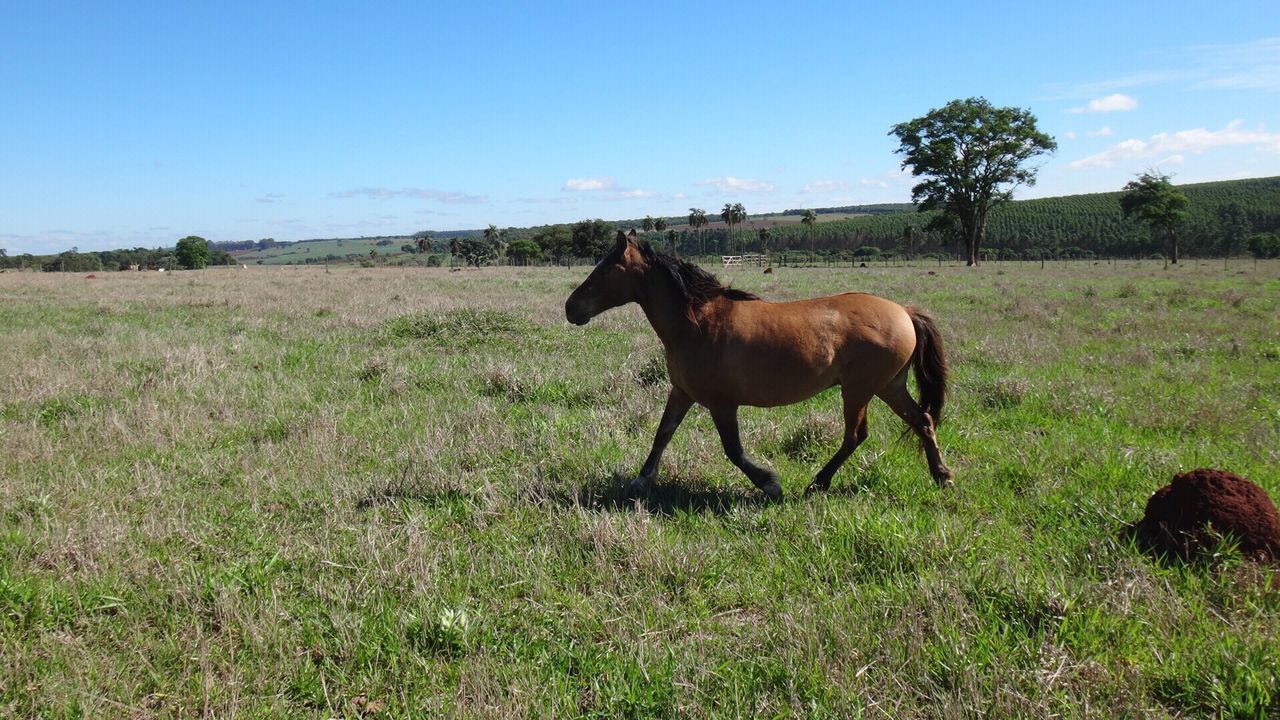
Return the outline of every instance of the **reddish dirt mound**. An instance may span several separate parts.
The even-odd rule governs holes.
[[[1266,491],[1257,485],[1232,473],[1210,469],[1198,469],[1174,476],[1172,483],[1160,489],[1149,499],[1143,519],[1131,528],[1136,539],[1150,551],[1189,559],[1203,549],[1211,548],[1219,536],[1228,536],[1238,543],[1241,554],[1263,562],[1280,562],[1280,516]]]
[[[85,275],[85,279],[97,279],[97,278],[96,274],[90,274],[86,276]]]

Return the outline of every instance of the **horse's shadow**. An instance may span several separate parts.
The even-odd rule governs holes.
[[[632,493],[629,487],[632,477],[615,471],[609,477],[589,480],[581,485],[566,498],[569,504],[592,509],[620,512],[627,512],[642,509],[654,515],[671,516],[681,513],[703,513],[723,515],[739,507],[762,507],[768,504],[767,498],[753,488],[719,487],[708,487],[699,482],[678,476],[660,479],[643,493]]]

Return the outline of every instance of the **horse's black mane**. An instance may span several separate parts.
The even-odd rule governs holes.
[[[662,268],[672,280],[677,290],[690,306],[696,308],[718,297],[724,297],[734,301],[760,299],[756,294],[729,287],[720,282],[714,275],[691,263],[682,259],[654,249],[647,241],[641,241],[637,244],[643,257],[650,266]]]

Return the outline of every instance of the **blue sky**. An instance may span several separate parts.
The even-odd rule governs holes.
[[[352,236],[664,215],[742,201],[750,212],[909,200],[911,181],[901,173],[888,128],[956,98],[975,96],[1030,109],[1060,146],[1022,197],[1115,190],[1144,169],[1157,168],[1184,182],[1280,174],[1280,13],[1268,2],[1129,3],[1114,1],[1062,4],[921,2],[895,5],[845,2],[615,3],[4,3],[0,15],[0,245],[12,254],[171,244],[189,233],[215,240]]]

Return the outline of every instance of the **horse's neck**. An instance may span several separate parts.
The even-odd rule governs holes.
[[[663,282],[663,287],[653,287],[638,301],[650,324],[666,348],[671,349],[677,347],[685,341],[691,332],[697,329],[695,320],[690,314],[687,302]]]

